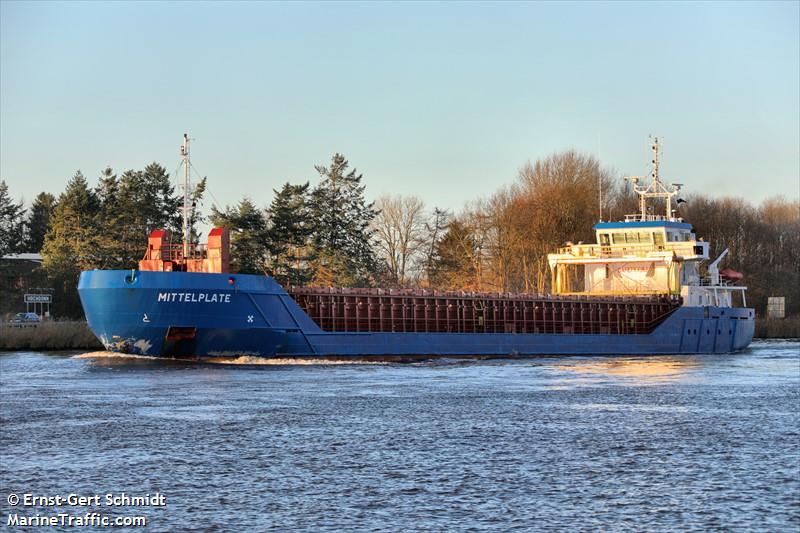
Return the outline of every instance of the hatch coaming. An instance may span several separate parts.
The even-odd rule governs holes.
[[[681,305],[680,298],[664,296],[589,298],[507,293],[486,293],[422,290],[353,289],[320,287],[291,287],[286,290],[297,304],[324,332],[456,333],[505,334],[575,334],[579,335],[602,334],[623,335],[650,334]]]

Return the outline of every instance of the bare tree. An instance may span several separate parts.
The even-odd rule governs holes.
[[[475,274],[475,278],[473,286],[474,290],[482,291],[488,288],[497,289],[496,271],[492,267],[491,246],[492,238],[495,231],[489,202],[483,199],[479,199],[474,201],[468,202],[462,214],[462,218],[470,232],[473,249],[471,254],[472,262],[472,268]]]
[[[380,256],[386,261],[393,279],[399,286],[407,286],[411,267],[416,264],[415,260],[423,253],[426,233],[426,217],[424,202],[416,196],[394,196],[386,195],[378,199],[375,204],[378,213],[373,222],[373,226]]]
[[[545,293],[550,279],[547,255],[569,240],[593,240],[592,226],[598,219],[598,186],[602,184],[604,192],[604,212],[616,207],[618,194],[611,182],[611,172],[602,168],[597,160],[590,156],[571,151],[559,153],[522,167],[516,184],[503,188],[488,199],[470,202],[458,217],[456,231],[448,231],[439,250],[439,257],[434,258],[437,283],[453,288]]]
[[[419,270],[420,275],[424,274],[426,284],[431,287],[438,258],[438,246],[448,229],[451,217],[451,213],[449,211],[435,207],[429,216],[425,224],[425,236],[422,256],[420,260],[422,264]]]

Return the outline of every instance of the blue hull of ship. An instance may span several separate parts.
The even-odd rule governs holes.
[[[746,308],[682,307],[675,311],[650,334],[624,334],[422,333],[342,333],[322,331],[277,283],[268,276],[171,272],[95,270],[81,273],[78,289],[89,326],[109,351],[156,356],[230,357],[245,355],[271,357],[380,357],[384,358],[477,356],[486,357],[545,355],[624,355],[726,353],[744,349],[751,343],[754,330],[754,311]],[[169,328],[192,329],[192,338],[187,340],[166,339]]]

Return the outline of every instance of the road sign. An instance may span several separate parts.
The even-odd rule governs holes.
[[[24,294],[24,303],[45,303],[49,304],[52,303],[52,296],[49,294]]]

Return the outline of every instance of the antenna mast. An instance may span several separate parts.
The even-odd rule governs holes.
[[[650,188],[658,192],[663,189],[666,190],[661,184],[659,171],[660,165],[660,141],[659,137],[655,137],[652,146],[653,155],[652,164],[653,165],[652,178],[653,182]],[[667,218],[670,218],[671,204],[671,196],[666,196],[666,214]],[[644,201],[644,197],[642,197],[642,201]]]
[[[188,136],[185,132],[181,148],[182,164],[184,169],[183,190],[184,194],[183,201],[183,222],[182,226],[183,232],[183,255],[186,259],[189,254],[190,228],[189,223],[189,217],[190,201],[189,197],[190,179],[190,168],[189,145],[190,141]]]
[[[678,194],[682,184],[672,183],[669,188],[662,184],[660,177],[660,146],[661,142],[660,138],[655,137],[652,145],[653,155],[652,163],[653,167],[651,183],[645,187],[639,187],[638,183],[641,177],[626,177],[633,183],[633,190],[639,195],[640,205],[640,220],[647,220],[652,219],[654,220],[662,218],[654,215],[648,215],[647,210],[647,198],[664,198],[666,207],[665,220],[673,220],[674,216],[672,210],[672,197]]]
[[[598,173],[598,180],[599,202],[599,222],[603,222],[602,212],[603,214],[602,191],[602,172]]]

